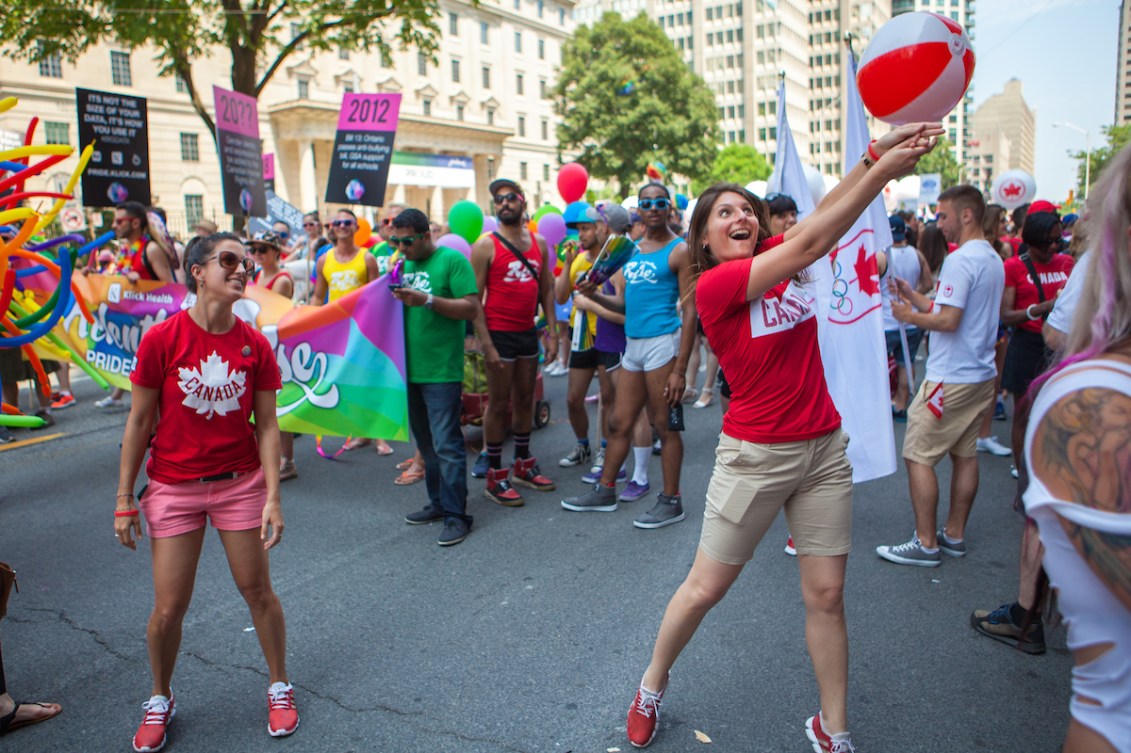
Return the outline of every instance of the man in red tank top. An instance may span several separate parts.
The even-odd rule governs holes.
[[[554,490],[554,482],[540,473],[536,459],[528,452],[533,416],[534,391],[538,367],[539,343],[535,323],[539,304],[543,306],[551,333],[555,330],[552,266],[545,240],[525,227],[526,200],[520,186],[512,180],[500,178],[489,184],[498,222],[498,231],[479,239],[473,246],[471,260],[483,301],[482,313],[475,319],[475,330],[486,355],[488,402],[483,424],[489,466],[485,495],[500,505],[514,507],[523,505],[522,495],[510,484],[510,468],[502,467],[502,445],[505,439],[508,402],[512,401],[512,428],[514,436],[514,484],[542,491]],[[550,337],[546,355],[547,363],[556,357],[557,340]]]

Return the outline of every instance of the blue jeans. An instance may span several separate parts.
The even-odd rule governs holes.
[[[462,384],[458,382],[446,383],[410,383],[408,385],[408,411],[410,427],[425,464],[425,481],[431,508],[443,514],[446,522],[457,519],[471,525],[472,517],[466,514],[467,484],[466,448],[460,426]]]

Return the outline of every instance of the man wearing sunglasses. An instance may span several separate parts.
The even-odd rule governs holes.
[[[524,227],[526,201],[520,186],[514,181],[500,178],[490,184],[498,225],[496,232],[477,241],[473,247],[471,261],[483,303],[482,313],[475,319],[475,330],[486,356],[488,401],[483,423],[488,465],[485,496],[500,505],[514,507],[523,505],[523,497],[510,483],[511,468],[502,466],[502,447],[505,437],[508,406],[512,408],[511,426],[514,436],[514,484],[541,491],[551,491],[556,487],[552,480],[541,474],[536,459],[529,452],[539,352],[539,342],[535,322],[539,305],[545,310],[550,333],[555,330],[552,267],[545,239]],[[557,340],[550,338],[546,358],[550,363],[556,358]]]
[[[393,296],[405,305],[404,316],[405,348],[408,379],[408,407],[410,428],[424,462],[428,506],[405,517],[406,523],[414,526],[443,521],[443,528],[437,542],[441,546],[457,545],[467,537],[473,520],[467,513],[467,469],[466,450],[460,426],[466,323],[482,315],[473,267],[460,251],[434,245],[426,215],[418,209],[407,208],[393,220],[389,243],[404,254],[403,286],[393,288]]]

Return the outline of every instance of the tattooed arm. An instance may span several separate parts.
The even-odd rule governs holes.
[[[1077,391],[1061,399],[1045,414],[1034,435],[1032,448],[1033,466],[1030,470],[1057,498],[1100,511],[1131,516],[1131,396],[1110,389],[1090,388]],[[1131,535],[1120,535],[1086,527],[1058,514],[1060,523],[1079,554],[1125,608],[1131,609]]]

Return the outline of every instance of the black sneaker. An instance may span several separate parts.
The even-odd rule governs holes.
[[[644,529],[654,529],[677,523],[685,519],[685,515],[679,495],[669,496],[660,493],[656,504],[648,511],[637,517],[633,522],[634,527]]]
[[[50,427],[55,425],[55,421],[49,410],[41,409],[35,412],[35,416],[43,419],[44,423],[40,426],[32,427],[31,430],[38,430]]]
[[[464,521],[459,519],[454,518],[445,522],[444,527],[437,541],[440,546],[450,546],[455,545],[463,541],[467,536],[470,530],[470,525]]]
[[[16,441],[16,439],[5,426],[0,426],[0,444],[6,444],[11,443]]]
[[[614,512],[618,509],[618,505],[615,487],[606,487],[599,483],[594,485],[592,490],[581,496],[564,499],[560,503],[562,508],[572,511],[581,512],[591,511],[602,512]]]
[[[1038,618],[1034,620],[1026,632],[1022,633],[1021,626],[1013,621],[1012,614],[1013,604],[1005,604],[992,611],[978,609],[971,614],[970,621],[973,628],[981,634],[1012,646],[1026,653],[1035,655],[1045,653],[1046,647],[1042,621]]]
[[[444,515],[430,505],[422,510],[409,514],[405,516],[405,522],[411,525],[417,525],[428,524],[445,519]]]

